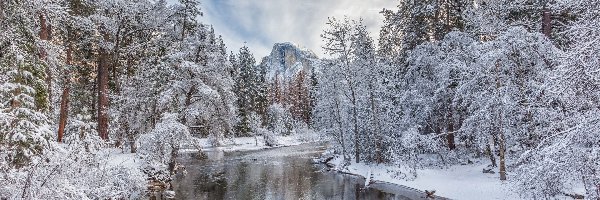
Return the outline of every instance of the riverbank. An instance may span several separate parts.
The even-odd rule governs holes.
[[[270,146],[267,145],[263,137],[241,137],[228,139],[224,140],[221,146],[212,146],[208,139],[205,138],[197,139],[201,151],[214,151],[231,152],[252,151],[283,147],[295,146],[319,141],[319,136],[315,133],[311,133],[309,134],[301,135],[283,136],[277,137],[277,144]],[[101,163],[107,167],[122,167],[128,170],[136,171],[140,170],[143,164],[143,160],[138,157],[136,153],[131,153],[123,152],[123,150],[118,148],[107,148],[98,152],[98,156],[102,159]],[[181,153],[192,152],[197,152],[198,148],[189,148],[180,150]]]
[[[263,137],[244,137],[228,139],[223,141],[221,146],[213,147],[207,138],[197,139],[198,148],[189,148],[180,150],[180,153],[185,153],[198,152],[199,148],[203,152],[222,152],[220,153],[255,151],[284,147],[297,146],[318,141],[318,138],[316,134],[307,134],[300,136],[296,135],[290,136],[281,136],[276,138],[277,144],[270,146],[267,145]],[[144,167],[147,167],[147,163],[135,153],[128,153],[118,148],[107,148],[105,149],[101,149],[97,154],[102,169],[119,169],[125,173],[133,175],[136,180],[135,185],[141,186],[145,186],[149,189],[153,189],[160,192],[151,194],[153,195],[158,196],[172,196],[175,195],[170,191],[164,190],[165,188],[154,189],[154,182],[147,182],[148,175],[143,172]],[[154,170],[166,170],[167,166],[160,165]],[[168,184],[163,184],[157,186],[167,186]],[[162,192],[168,192],[168,195],[166,193],[162,195]]]
[[[510,180],[511,178],[509,173],[508,181],[500,182],[498,173],[483,173],[482,170],[487,167],[488,163],[483,160],[474,161],[473,164],[449,166],[445,168],[429,169],[417,169],[417,178],[413,180],[408,180],[399,178],[398,172],[406,172],[407,170],[396,166],[386,165],[371,165],[363,163],[352,163],[348,166],[342,168],[343,158],[336,156],[326,164],[334,170],[343,173],[351,174],[363,177],[369,182],[374,183],[379,182],[395,184],[420,191],[425,195],[425,191],[431,191],[435,190],[435,195],[451,199],[471,200],[492,199],[522,199],[517,192],[513,190],[514,186]],[[583,186],[574,187],[569,194],[558,195],[552,198],[563,200],[571,200],[575,197],[585,193]]]
[[[220,146],[214,146],[210,143],[209,139],[205,138],[198,139],[200,150],[205,151],[219,151],[228,152],[247,151],[251,151],[267,149],[279,147],[283,147],[294,146],[314,142],[319,141],[320,138],[317,133],[310,132],[305,134],[299,134],[287,136],[277,136],[275,140],[276,140],[276,144],[271,145],[267,145],[265,138],[261,136],[253,137],[240,137],[228,139],[224,140]],[[198,151],[198,149],[185,149],[180,152],[193,152]]]
[[[435,190],[435,195],[453,199],[469,200],[492,199],[520,199],[519,195],[514,191],[511,190],[511,182],[503,182],[499,181],[499,174],[482,173],[482,169],[486,167],[488,163],[475,161],[474,164],[453,166],[439,169],[417,169],[417,178],[413,180],[406,180],[398,177],[398,172],[405,172],[406,170],[395,166],[385,165],[370,165],[363,163],[353,163],[345,167],[341,167],[344,158],[336,157],[329,162],[333,169],[340,172],[358,175],[366,178],[372,182],[383,182],[400,185],[419,190],[425,195],[425,191],[430,191]]]

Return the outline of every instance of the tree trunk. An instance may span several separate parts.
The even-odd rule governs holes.
[[[130,153],[135,153],[137,152],[137,148],[135,140],[136,140],[135,134],[134,133],[136,132],[132,132],[130,129],[128,122],[127,121],[125,125],[126,127],[126,136],[129,143],[130,149]]]
[[[59,120],[58,137],[58,142],[61,144],[64,133],[67,121],[68,115],[68,110],[69,98],[70,88],[69,83],[65,83],[61,98],[60,116]]]
[[[356,95],[353,88],[350,89],[352,90],[351,94],[353,105],[353,115],[354,133],[354,137],[355,157],[355,162],[358,163],[359,163],[360,159],[359,137],[358,124],[358,117],[357,108]]]
[[[172,150],[170,156],[170,160],[169,165],[168,163],[170,173],[173,174],[175,173],[176,166],[177,164],[176,160],[178,156],[178,154],[179,148],[175,147],[176,146],[171,145]]]
[[[456,148],[455,143],[454,127],[453,118],[453,111],[451,106],[449,106],[450,108],[448,112],[447,124],[446,137],[448,147],[450,150],[454,150]]]
[[[335,102],[336,112],[336,121],[339,127],[340,141],[342,148],[342,152],[344,159],[345,162],[349,160],[348,156],[347,158],[347,153],[345,143],[343,129],[343,125],[341,119],[341,115],[339,103],[339,100],[336,96]],[[336,86],[334,82],[334,91],[336,88]]]
[[[499,164],[499,168],[500,180],[504,181],[505,179],[506,181],[506,168],[505,161],[506,145],[505,136],[503,132],[502,121],[502,114],[501,109],[498,113],[498,143],[499,157],[500,161]]]
[[[62,142],[62,138],[63,138],[66,125],[68,116],[69,99],[70,89],[70,76],[68,72],[70,70],[68,69],[67,68],[66,73],[64,80],[64,86],[63,91],[61,97],[61,104],[60,111],[59,124],[57,140],[59,143]],[[69,46],[66,51],[66,63],[69,67],[72,63],[72,50],[70,46]]]
[[[45,14],[41,14],[39,15],[40,25],[40,29],[39,36],[41,40],[48,40],[49,37],[48,26],[47,26]]]
[[[498,130],[499,155],[500,163],[499,170],[500,176],[500,180],[506,180],[505,154],[506,150],[505,143],[505,137],[503,132],[502,121],[502,111],[500,107],[498,106],[497,116]],[[497,60],[495,67],[496,65],[496,92],[498,96],[497,98],[500,99],[500,94],[499,89],[501,86],[501,84],[499,75],[500,71],[500,64]]]
[[[542,31],[544,35],[548,38],[551,38],[552,29],[552,25],[551,12],[549,8],[545,8],[543,9],[542,26]]]
[[[499,166],[500,180],[506,180],[506,172],[505,157],[506,147],[504,135],[503,133],[499,133],[499,157],[500,161]]]
[[[494,143],[493,135],[492,137],[491,135],[489,141],[486,147],[486,150],[490,159],[492,166],[493,167],[497,167],[496,158],[495,160],[494,151],[492,148]]]
[[[106,50],[102,49],[100,53],[99,63],[97,71],[98,98],[97,106],[98,116],[98,123],[97,127],[99,136],[104,140],[108,140],[108,101],[109,103],[108,94],[108,81],[109,77],[108,68],[109,70],[108,62],[109,56]]]

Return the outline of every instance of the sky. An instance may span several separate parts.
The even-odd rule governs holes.
[[[325,56],[321,47],[323,43],[320,35],[326,26],[328,17],[342,18],[346,16],[350,19],[358,19],[362,17],[372,36],[377,40],[384,16],[379,13],[383,8],[394,9],[397,4],[397,0],[201,0],[201,8],[204,14],[199,20],[214,27],[216,33],[222,35],[229,51],[237,52],[245,44],[249,47],[258,61],[269,54],[274,44],[284,42],[292,42],[303,48],[311,50],[321,57]]]

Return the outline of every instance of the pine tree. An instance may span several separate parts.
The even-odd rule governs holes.
[[[199,7],[200,2],[197,0],[179,0],[179,5],[176,6],[175,11],[175,16],[177,21],[176,28],[180,33],[180,39],[183,41],[187,34],[194,32],[198,28],[199,24],[196,19],[199,16],[203,15]]]
[[[235,86],[234,90],[237,95],[238,114],[240,121],[237,126],[237,130],[238,136],[248,136],[252,130],[250,126],[250,116],[254,113],[258,113],[261,92],[260,73],[257,69],[255,60],[248,47],[245,46],[240,49],[236,57],[237,63],[233,66],[237,68],[238,75],[235,78]]]
[[[31,2],[19,2],[12,1],[2,3],[3,8],[0,14],[0,26],[5,31],[0,34],[0,44],[2,50],[0,54],[0,144],[1,166],[6,167],[10,166],[19,168],[28,165],[33,158],[43,153],[47,148],[46,143],[50,136],[49,121],[47,115],[49,111],[48,89],[45,81],[47,76],[45,72],[47,67],[38,55],[40,51],[35,44],[40,39],[35,31],[30,25],[35,24],[35,16]]]
[[[428,41],[437,41],[442,39],[448,33],[455,29],[463,30],[465,25],[462,12],[468,6],[470,1],[458,0],[426,0],[422,1],[400,1],[397,12],[385,9],[381,12],[384,17],[384,24],[380,31],[379,50],[379,54],[395,65],[402,65],[407,56],[407,52],[415,48],[416,46]],[[401,73],[405,70],[401,68]]]

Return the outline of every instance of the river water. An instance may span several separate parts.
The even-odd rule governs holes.
[[[186,166],[187,174],[178,174],[172,184],[178,199],[217,200],[221,199],[260,200],[266,199],[281,200],[312,199],[332,199],[339,200],[346,199],[350,200],[357,199],[424,199],[425,195],[418,191],[387,183],[373,183],[369,188],[364,187],[365,179],[361,177],[328,171],[323,164],[314,164],[313,160],[326,148],[322,145],[313,143],[298,146],[277,148],[257,151],[225,153],[216,150],[207,152],[208,159],[196,159],[193,154],[186,154],[179,159]]]

